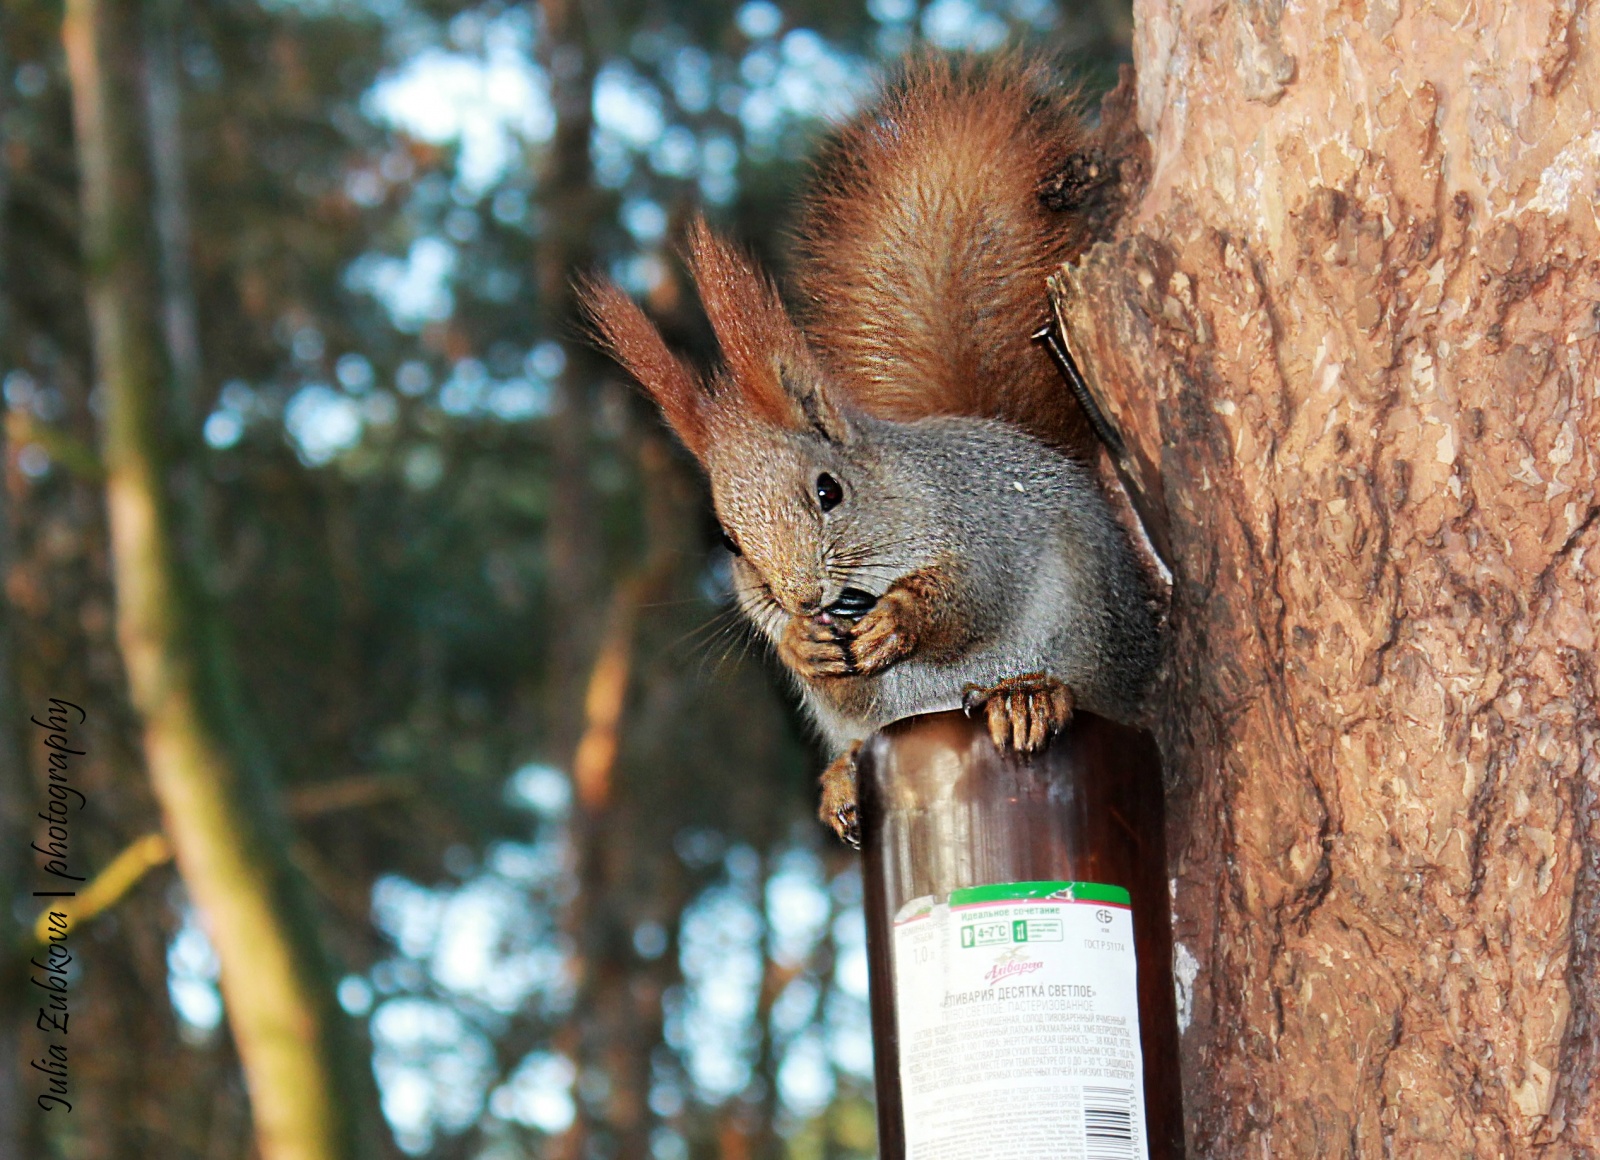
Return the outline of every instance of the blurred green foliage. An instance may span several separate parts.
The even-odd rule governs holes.
[[[542,8],[419,0],[179,0],[149,4],[151,45],[171,48],[181,96],[182,217],[190,285],[168,286],[169,307],[198,319],[202,399],[172,426],[212,544],[204,581],[224,611],[239,667],[298,820],[297,860],[318,888],[348,1010],[368,1023],[396,1150],[433,1156],[869,1156],[873,1134],[855,862],[810,821],[817,756],[800,733],[773,670],[728,617],[725,570],[693,466],[627,384],[586,346],[565,289],[577,268],[605,268],[646,299],[674,338],[704,361],[712,355],[673,253],[677,226],[698,207],[781,269],[788,211],[816,135],[865,95],[880,64],[919,44],[980,49],[1020,38],[1064,59],[1095,91],[1126,55],[1131,20],[1121,0],[1053,6],[1033,0],[870,0],[866,5],[629,3]],[[65,696],[90,708],[81,858],[93,868],[157,825],[116,655],[76,224],[76,188],[58,3],[8,0],[0,17],[0,161],[5,177],[0,358],[6,400],[5,602],[20,721],[47,696]],[[82,1158],[247,1156],[250,1121],[201,934],[168,867],[83,931],[72,1117],[22,1116],[4,1154]],[[596,653],[631,591],[636,600],[619,753],[599,806],[574,805],[569,776]],[[7,825],[23,828],[39,784],[35,754],[10,754]],[[14,1057],[4,1080],[26,1085]]]

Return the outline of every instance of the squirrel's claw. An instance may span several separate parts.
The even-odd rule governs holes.
[[[860,832],[857,805],[857,782],[856,757],[861,743],[857,742],[831,763],[821,776],[822,791],[818,817],[835,832],[843,842],[856,849],[860,849]]]
[[[831,820],[831,825],[840,840],[853,849],[861,850],[861,840],[857,808],[853,805],[839,809]]]
[[[968,685],[963,696],[963,709],[970,718],[982,709],[991,738],[996,747],[1030,753],[1042,749],[1052,735],[1060,731],[1070,721],[1075,701],[1070,689],[1061,681],[1040,672],[1008,679],[990,687]]]

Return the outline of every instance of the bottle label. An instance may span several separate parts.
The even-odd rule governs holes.
[[[1148,1157],[1136,988],[1134,937],[1129,893],[1121,887],[1081,882],[1016,882],[953,890],[947,904],[923,897],[902,907],[894,922],[893,961],[907,1160],[1016,1160],[1019,1156],[1073,1160],[1144,1160]]]

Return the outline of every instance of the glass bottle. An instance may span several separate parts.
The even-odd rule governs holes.
[[[1160,758],[1149,735],[1081,711],[1043,753],[1028,757],[996,749],[982,724],[952,711],[897,722],[867,741],[859,757],[870,984],[881,1160],[983,1160],[988,1157],[1105,1160],[1168,1160],[1184,1155]]]

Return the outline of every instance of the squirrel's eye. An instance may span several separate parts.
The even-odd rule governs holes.
[[[736,556],[742,556],[742,550],[734,539],[719,524],[718,531],[720,539],[724,547],[732,554]]]
[[[815,494],[822,511],[827,512],[836,507],[843,500],[843,489],[837,480],[831,475],[827,473],[820,473],[817,478],[815,484]]]

